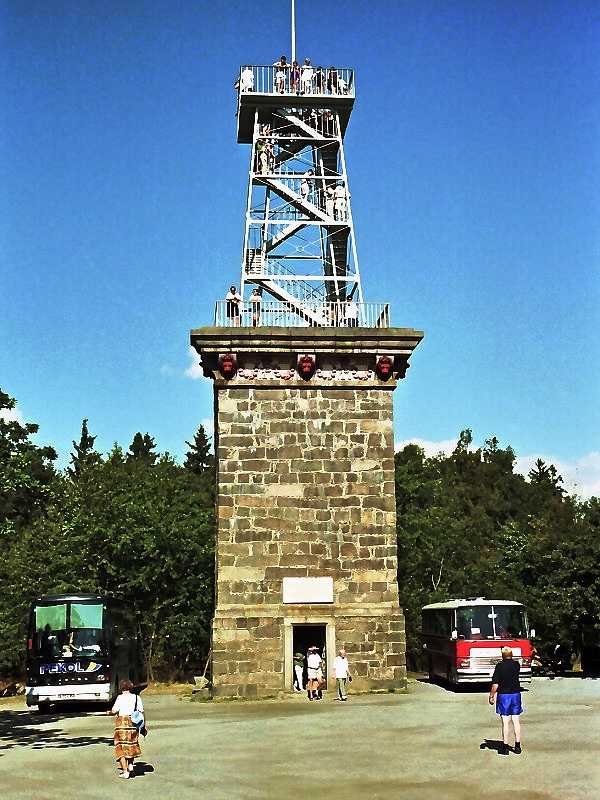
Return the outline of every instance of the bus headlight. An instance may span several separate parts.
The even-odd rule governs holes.
[[[460,659],[459,665],[460,667],[464,667],[466,668],[470,667],[470,658]]]

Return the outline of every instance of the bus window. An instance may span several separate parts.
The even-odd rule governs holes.
[[[457,629],[459,638],[470,639],[478,639],[494,638],[493,615],[491,606],[470,606],[457,608]]]
[[[36,650],[47,660],[51,660],[60,656],[63,646],[67,640],[67,632],[66,628],[67,610],[66,604],[46,606],[38,606],[34,609],[35,621],[35,634],[34,645]]]
[[[101,629],[103,624],[103,604],[85,604],[71,603],[71,628],[76,629]]]
[[[437,611],[429,610],[424,612],[422,617],[423,625],[423,633],[425,634],[448,637],[451,633],[451,613],[446,610],[439,610]]]
[[[496,636],[502,638],[523,638],[527,636],[525,614],[524,609],[517,606],[494,606],[495,620]]]

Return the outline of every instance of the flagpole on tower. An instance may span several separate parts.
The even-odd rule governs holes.
[[[291,63],[293,64],[296,59],[296,48],[295,25],[295,0],[291,0]]]

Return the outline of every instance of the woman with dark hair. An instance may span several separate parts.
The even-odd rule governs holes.
[[[111,709],[105,713],[116,716],[114,737],[115,757],[121,769],[119,777],[127,779],[134,770],[134,758],[141,754],[138,729],[132,720],[131,715],[136,711],[144,713],[142,699],[132,692],[133,686],[130,680],[124,679],[119,682],[120,693]]]

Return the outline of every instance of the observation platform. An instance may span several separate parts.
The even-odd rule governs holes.
[[[328,328],[391,328],[390,306],[386,303],[348,303],[341,301],[330,302],[324,301],[303,301],[297,300],[290,302],[261,300],[259,305],[246,300],[239,303],[239,314],[232,315],[227,301],[217,301],[215,309],[215,327],[228,327],[237,326],[241,327]]]
[[[278,83],[276,75],[280,69],[277,65],[250,65],[241,67],[236,86],[238,90],[237,118],[238,122],[237,143],[252,144],[256,109],[257,111],[281,108],[327,108],[338,113],[342,138],[345,132],[354,103],[355,95],[355,85],[354,70],[346,67],[312,67],[312,76],[303,80],[302,65],[300,69],[300,80],[297,86],[292,86],[291,77],[291,68],[284,70],[285,78]]]

